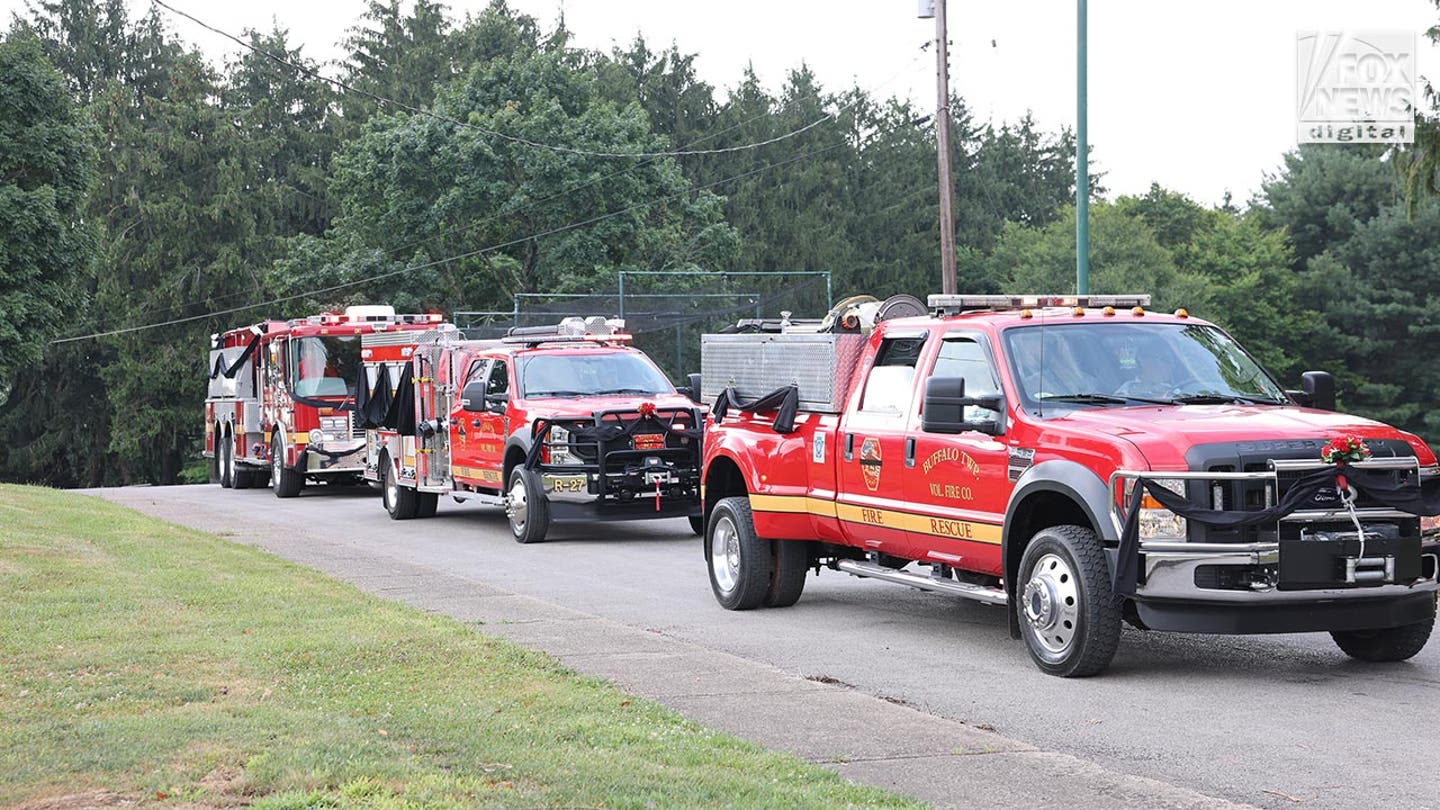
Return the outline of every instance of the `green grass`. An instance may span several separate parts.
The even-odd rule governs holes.
[[[889,793],[846,783],[829,771],[704,728],[650,701],[629,697],[601,680],[575,675],[544,655],[486,637],[457,622],[373,598],[343,583],[247,547],[154,520],[98,499],[44,489],[0,485],[0,805],[101,789],[152,806],[291,808],[532,807],[772,807],[915,806]]]

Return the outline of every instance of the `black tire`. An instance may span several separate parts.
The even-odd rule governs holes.
[[[221,439],[222,434],[218,423],[214,425],[213,434],[213,450],[209,459],[208,472],[208,483],[215,484],[219,484],[221,479],[220,460]]]
[[[439,497],[437,493],[417,493],[417,503],[416,518],[430,518],[435,516],[437,510]]]
[[[417,494],[416,490],[404,486],[399,483],[391,461],[387,454],[382,454],[379,467],[381,482],[382,504],[392,520],[406,520],[416,517],[418,511]]]
[[[707,522],[706,555],[713,593],[721,606],[729,610],[747,610],[762,606],[770,592],[775,559],[769,542],[761,539],[755,533],[751,508],[747,496],[732,496],[721,499],[711,512]]]
[[[705,537],[705,519],[702,514],[701,516],[692,516],[688,517],[689,524],[693,533],[697,536],[701,537]]]
[[[1016,585],[1014,608],[1026,646],[1035,664],[1046,673],[1063,677],[1082,677],[1098,674],[1108,667],[1116,652],[1120,635],[1122,614],[1120,600],[1113,595],[1109,568],[1102,544],[1092,529],[1071,525],[1044,528],[1033,536],[1022,555]]]
[[[233,488],[233,479],[234,465],[233,461],[234,445],[233,437],[227,425],[219,434],[216,452],[219,468],[219,483],[222,488]]]
[[[240,468],[238,465],[233,474],[233,487],[236,489],[248,489],[255,485],[255,475],[252,470]]]
[[[516,467],[510,472],[505,495],[506,513],[514,539],[521,544],[544,541],[550,523],[548,504],[538,476],[532,471]]]
[[[1432,632],[1435,621],[1433,616],[1424,621],[1392,628],[1352,631],[1335,631],[1330,634],[1338,647],[1349,656],[1363,661],[1382,663],[1403,661],[1415,656],[1424,648]]]
[[[773,549],[773,568],[770,585],[764,600],[765,607],[787,607],[796,603],[802,594],[811,565],[810,544],[804,541],[788,540],[768,541]]]
[[[303,474],[298,472],[284,464],[284,448],[283,441],[277,436],[274,440],[272,451],[272,469],[270,478],[274,493],[279,498],[292,498],[298,496],[304,485],[305,481]]]

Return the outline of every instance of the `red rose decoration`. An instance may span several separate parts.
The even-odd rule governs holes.
[[[1321,459],[1324,463],[1337,465],[1362,461],[1371,456],[1371,452],[1367,445],[1358,437],[1351,435],[1346,435],[1334,439],[1321,450]]]

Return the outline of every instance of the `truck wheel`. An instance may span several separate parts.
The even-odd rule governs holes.
[[[219,483],[222,488],[232,488],[234,471],[234,444],[232,436],[227,426],[220,435],[220,444],[217,448],[217,453],[220,472],[220,478]]]
[[[545,497],[537,475],[533,472],[516,466],[511,472],[505,502],[505,509],[515,541],[523,544],[542,541],[548,531],[549,519],[548,502]]]
[[[757,537],[754,529],[751,508],[747,497],[733,496],[721,499],[714,508],[707,523],[707,543],[710,577],[713,592],[721,606],[729,610],[749,610],[763,605],[771,588],[774,562],[768,542]]]
[[[1118,646],[1121,624],[1120,601],[1113,596],[1108,565],[1100,540],[1090,528],[1068,525],[1044,529],[1033,536],[1022,557],[1016,584],[1015,608],[1028,651],[1040,670],[1063,677],[1080,677],[1098,674],[1110,664]]]
[[[406,520],[417,516],[417,491],[399,484],[394,466],[387,455],[382,455],[380,461],[380,473],[382,480],[382,502],[391,519],[396,520]]]
[[[768,607],[787,607],[793,605],[800,597],[803,591],[811,563],[809,542],[788,540],[768,541],[773,549],[773,571],[769,588],[764,599],[764,605]]]
[[[272,469],[270,478],[277,498],[288,498],[297,497],[304,485],[304,475],[286,466],[283,441],[277,436],[274,441],[272,452]]]
[[[428,518],[432,517],[436,514],[438,503],[438,493],[417,493],[417,504],[416,517],[421,518]]]
[[[703,537],[705,534],[705,520],[704,516],[690,516],[688,519],[692,532],[697,536]]]
[[[1431,634],[1436,619],[1432,617],[1423,621],[1398,627],[1370,630],[1332,632],[1331,636],[1339,648],[1348,655],[1359,660],[1371,662],[1396,662],[1406,660],[1418,654],[1426,644]]]

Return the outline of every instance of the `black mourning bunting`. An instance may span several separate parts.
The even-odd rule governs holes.
[[[1206,525],[1231,528],[1274,522],[1313,502],[1314,496],[1336,486],[1336,476],[1341,475],[1360,493],[1379,504],[1417,516],[1440,514],[1440,477],[1432,477],[1418,484],[1397,484],[1390,470],[1356,468],[1347,464],[1308,473],[1298,478],[1273,506],[1257,511],[1217,511],[1170,490],[1152,480],[1141,479],[1133,490],[1126,508],[1127,518],[1121,534],[1113,588],[1117,595],[1134,595],[1138,582],[1139,560],[1138,514],[1143,492],[1147,492],[1165,508],[1184,518]],[[1164,472],[1155,472],[1155,478],[1164,478]]]
[[[631,436],[643,429],[649,431],[659,430],[663,433],[699,441],[703,438],[703,427],[683,428],[674,424],[681,414],[690,415],[688,410],[673,412],[668,419],[661,419],[657,413],[643,414],[632,420],[619,419],[612,421],[607,420],[599,425],[583,425],[572,428],[573,441],[584,442],[595,442],[603,449],[606,444]],[[556,422],[537,418],[534,439],[526,460],[527,468],[533,469],[538,460],[541,448]]]
[[[388,368],[383,364],[376,367],[377,375],[373,388],[365,385],[366,380],[363,369],[357,389],[356,413],[360,427],[369,428],[381,427],[393,401],[393,395],[390,387]]]
[[[402,365],[399,379],[391,401],[381,421],[381,426],[398,431],[403,434],[414,434],[416,430],[416,420],[413,369],[408,362]]]
[[[787,434],[795,431],[795,421],[799,407],[799,393],[797,385],[790,385],[778,389],[751,402],[745,402],[732,387],[727,387],[720,393],[712,407],[712,413],[718,423],[731,408],[751,413],[774,411],[773,429],[779,434]]]
[[[222,376],[228,379],[233,379],[236,374],[249,357],[254,354],[261,339],[257,334],[250,342],[239,356],[228,367],[224,365],[223,353],[217,356],[209,375],[212,380]]]

